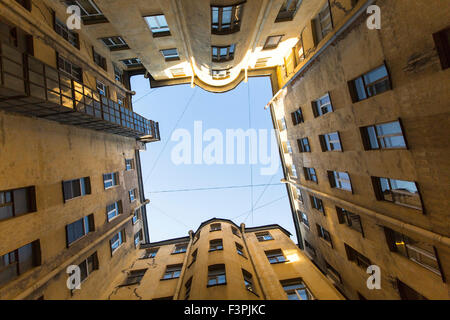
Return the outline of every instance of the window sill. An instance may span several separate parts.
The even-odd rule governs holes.
[[[210,285],[208,283],[207,288],[213,287],[226,285],[228,283],[227,282],[223,283]]]
[[[272,262],[269,261],[270,264],[281,264],[286,263],[291,261],[288,260],[284,260],[286,261]]]
[[[244,258],[248,260],[248,259],[245,255],[237,253],[239,254],[237,255],[239,255]]]
[[[223,249],[211,249],[207,252],[221,251],[223,251]]]
[[[174,277],[172,278],[161,278],[160,281],[165,281],[170,280],[179,279],[179,277]]]
[[[182,254],[186,253],[186,251],[182,252],[172,252],[171,255]]]
[[[164,37],[171,36],[171,32],[169,31],[166,31],[162,32],[155,32],[153,33],[152,31],[153,38],[159,38]]]
[[[301,224],[306,228],[309,230],[310,230],[310,226],[306,225],[302,220]]]
[[[250,291],[247,287],[247,291],[251,292],[253,294],[259,298],[260,296],[255,292],[251,290]]]
[[[165,58],[166,63],[167,62],[178,61],[180,60],[180,57],[174,57],[172,58]]]
[[[219,229],[215,230],[210,230],[210,232],[222,231],[220,230],[222,229]]]

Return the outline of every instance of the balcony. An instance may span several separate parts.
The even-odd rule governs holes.
[[[64,73],[26,54],[22,54],[12,47],[0,42],[0,110],[48,119],[69,125],[73,125],[133,138],[137,139],[143,142],[152,142],[160,140],[158,123],[147,119],[122,106],[106,97],[102,96],[96,91],[74,80]]]

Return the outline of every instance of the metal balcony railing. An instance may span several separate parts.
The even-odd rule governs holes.
[[[101,95],[96,91],[81,83],[74,80],[63,72],[56,69],[42,62],[27,54],[23,54],[7,44],[0,43],[0,110],[29,115],[56,121],[65,124],[79,126],[138,139],[144,142],[160,141],[158,123],[147,119],[120,105],[116,102]]]

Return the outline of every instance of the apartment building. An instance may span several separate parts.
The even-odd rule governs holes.
[[[109,51],[91,40],[87,30],[70,31],[64,21],[66,17],[42,1],[3,1],[0,5],[0,289],[0,299],[92,299],[109,288],[109,282],[104,280],[116,277],[141,242],[149,242],[146,207],[139,152],[146,149],[146,143],[159,141],[158,123],[144,118],[133,111],[131,103],[132,90],[129,86],[129,74],[125,66],[115,66]],[[79,266],[82,287],[86,289],[81,293],[67,285],[67,266]]]
[[[60,182],[89,177],[92,194],[81,197],[85,214],[74,214],[72,221],[38,218],[25,229],[18,228],[24,239],[0,238],[0,254],[8,253],[40,238],[29,231],[40,226],[42,235],[92,213],[95,200],[108,196],[102,188],[103,174],[119,174],[121,194],[106,200],[112,202],[137,197],[142,205],[145,201],[140,183],[138,152],[146,143],[159,140],[158,124],[131,112],[129,78],[140,73],[147,77],[152,88],[187,83],[214,92],[229,91],[252,76],[270,76],[274,96],[268,105],[277,135],[299,246],[348,299],[448,299],[449,256],[448,149],[449,48],[449,8],[444,1],[331,0],[157,0],[153,1],[101,0],[3,0],[0,6],[1,27],[0,102],[0,136],[3,143],[0,186],[6,200],[11,190],[22,189],[15,198],[35,192],[37,204],[32,201],[17,212],[37,206],[37,217],[45,208],[61,211],[65,204],[55,204],[54,193],[63,192]],[[381,268],[381,290],[368,290],[366,268],[371,264]],[[66,10],[74,4],[80,8],[82,26],[80,30],[68,30],[64,23],[70,16]],[[366,11],[372,4],[380,7],[381,29],[369,29],[366,22],[370,15]],[[135,160],[137,180],[125,184],[124,169],[131,159]],[[9,284],[20,289],[15,292],[0,288],[0,297],[14,297],[34,282]],[[20,217],[0,222],[9,231]],[[57,264],[66,259],[52,253]],[[17,127],[29,132],[18,136]],[[118,260],[129,263],[129,256]],[[53,247],[58,242],[47,240]],[[43,256],[47,262],[54,258]]]
[[[448,279],[450,275],[448,178],[449,166],[448,147],[449,91],[449,7],[441,1],[359,1],[351,11],[333,1],[316,1],[318,6],[303,23],[301,42],[287,58],[281,76],[281,89],[274,97],[269,106],[277,129],[288,189],[291,198],[300,244],[308,255],[348,299],[449,299]],[[381,272],[381,290],[371,290],[366,286],[367,267],[377,265]],[[381,28],[372,30],[366,25],[368,4],[377,4],[381,14]]]
[[[302,252],[290,238],[290,233],[278,225],[272,225],[248,228],[242,223],[240,227],[228,219],[213,218],[202,223],[195,232],[190,231],[189,236],[141,245],[136,255],[136,260],[125,269],[120,278],[116,279],[115,287],[107,297],[113,300],[264,300],[311,300],[315,299],[340,300],[345,299],[332,284]]]

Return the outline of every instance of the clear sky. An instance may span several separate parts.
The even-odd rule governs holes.
[[[292,239],[296,241],[294,227],[285,185],[279,182],[283,176],[278,151],[274,160],[278,169],[276,175],[261,175],[260,168],[269,166],[258,163],[251,166],[247,158],[245,164],[203,164],[177,165],[172,161],[171,154],[173,149],[179,142],[171,140],[172,130],[182,128],[188,130],[193,137],[194,121],[202,121],[203,131],[213,128],[220,130],[225,138],[227,129],[239,129],[248,130],[250,113],[251,126],[256,129],[273,129],[270,112],[264,108],[272,96],[269,78],[250,78],[248,83],[242,83],[235,89],[226,93],[210,93],[198,87],[194,89],[187,85],[182,85],[151,89],[148,80],[141,76],[132,77],[132,88],[137,92],[133,99],[134,110],[145,117],[159,122],[161,141],[147,144],[147,151],[141,152],[145,193],[150,202],[147,207],[150,237],[151,242],[186,236],[189,230],[196,230],[200,223],[213,217],[230,219],[239,225],[244,222],[247,227],[271,224],[279,224],[293,234]],[[252,185],[264,185],[253,189],[253,215],[251,211],[252,188],[243,188],[178,192],[155,193],[159,191],[230,186]]]

